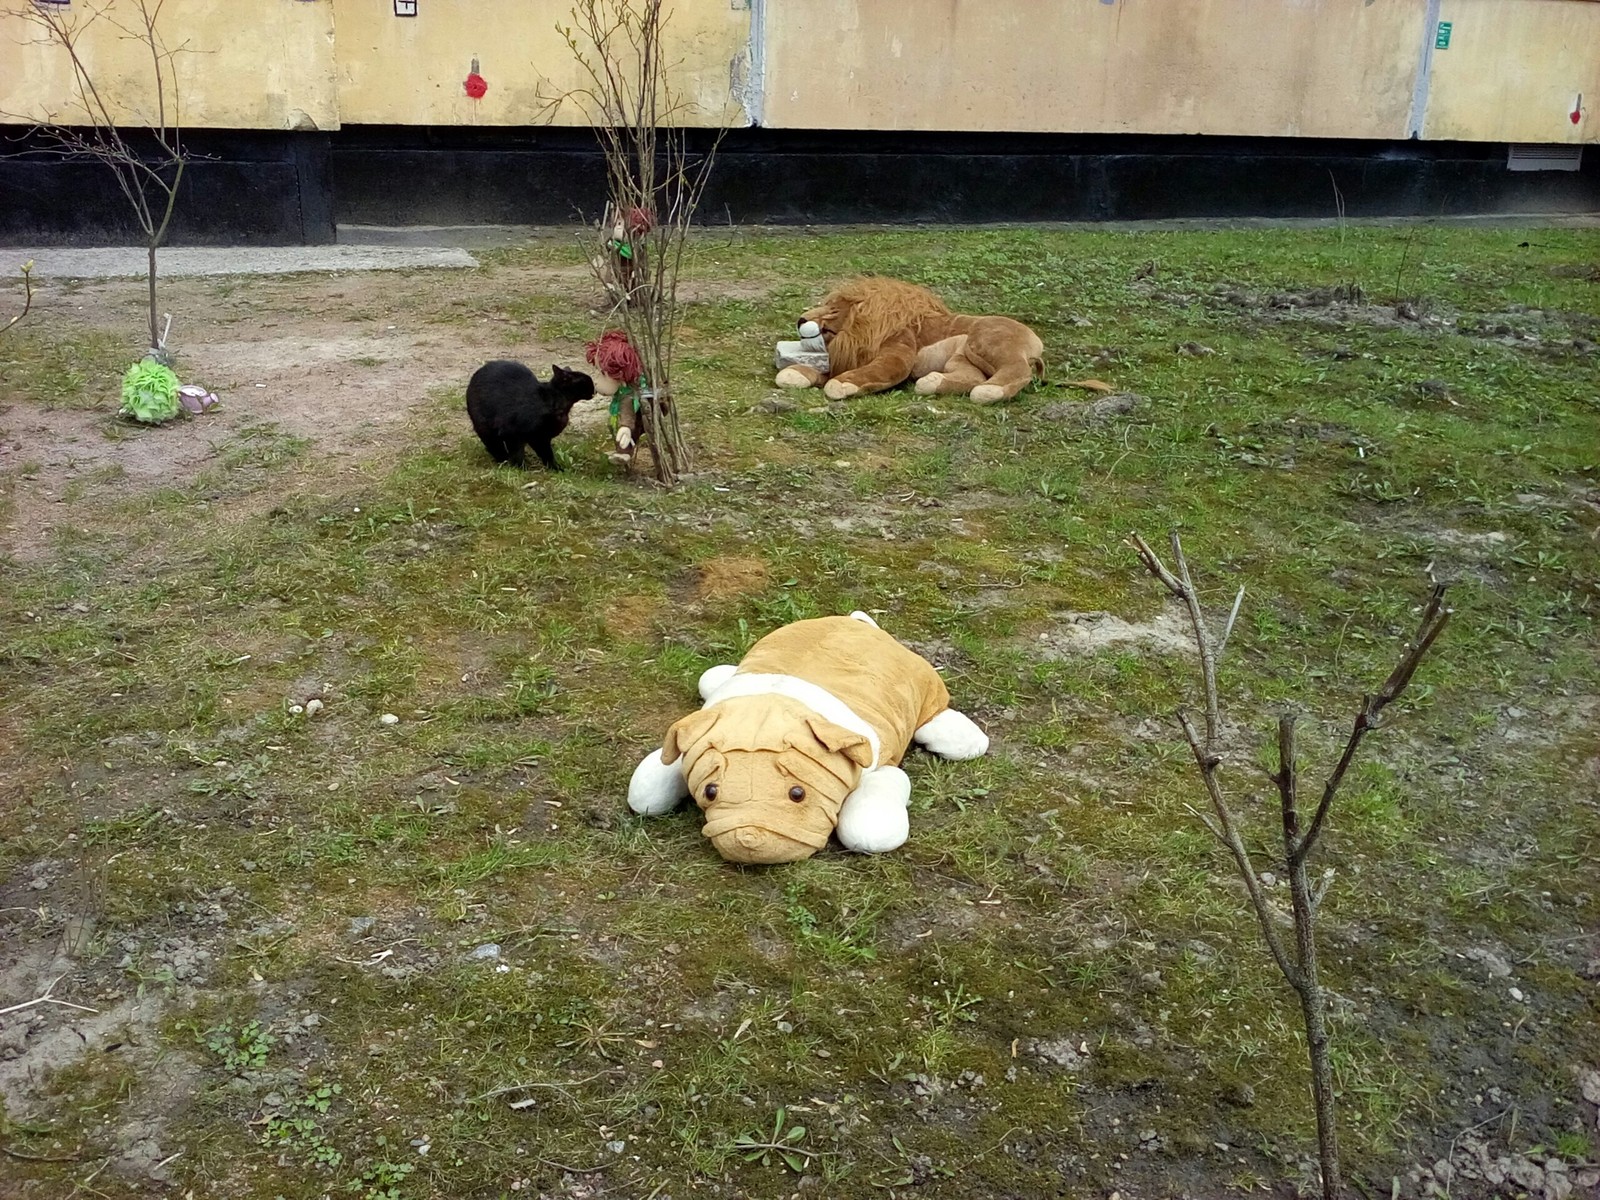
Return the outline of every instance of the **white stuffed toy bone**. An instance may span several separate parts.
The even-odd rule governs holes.
[[[780,372],[792,366],[808,366],[825,373],[829,370],[828,349],[819,325],[814,321],[807,320],[798,324],[799,341],[780,341],[776,344],[775,369]]]
[[[704,833],[726,861],[767,864],[801,860],[823,848],[834,831],[847,849],[868,854],[894,850],[907,840],[910,781],[898,765],[913,742],[948,760],[974,758],[987,752],[988,738],[974,722],[949,706],[949,693],[934,667],[859,613],[802,621],[782,627],[758,641],[738,666],[711,667],[699,680],[704,707],[673,724],[661,748],[637,765],[627,797],[631,810],[647,816],[669,812],[691,794],[705,814]]]

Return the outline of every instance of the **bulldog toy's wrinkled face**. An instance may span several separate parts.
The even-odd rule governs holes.
[[[770,864],[802,860],[825,846],[835,827],[844,798],[858,785],[863,767],[872,765],[872,747],[865,737],[826,720],[786,697],[763,696],[732,699],[683,717],[668,731],[661,756],[669,765],[681,755],[690,792],[705,815],[704,832],[724,859],[737,863]]]

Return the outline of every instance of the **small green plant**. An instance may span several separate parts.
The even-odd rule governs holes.
[[[259,1021],[252,1020],[236,1033],[228,1026],[215,1027],[200,1038],[209,1050],[217,1054],[226,1070],[235,1075],[263,1067],[275,1040],[261,1026]]]
[[[932,1014],[939,1025],[947,1026],[956,1021],[971,1022],[976,1019],[975,1007],[983,1003],[984,998],[967,991],[964,986],[958,984],[955,990],[943,989],[939,1001],[924,999],[921,1004]]]
[[[899,1157],[900,1162],[880,1172],[874,1182],[875,1186],[886,1189],[910,1187],[938,1178],[953,1178],[956,1172],[951,1168],[934,1162],[926,1156],[914,1155],[897,1136],[891,1135],[891,1142]]]
[[[205,776],[191,781],[188,789],[191,793],[213,797],[233,797],[243,799],[258,799],[258,789],[267,777],[273,761],[271,755],[263,753],[238,763],[221,761],[211,764],[219,774]]]
[[[1075,485],[1056,476],[1044,476],[1039,480],[1038,487],[1039,494],[1046,500],[1055,503],[1073,503],[1077,496],[1077,489]]]
[[[303,1095],[285,1101],[278,1110],[268,1115],[262,1139],[262,1145],[299,1153],[307,1165],[332,1169],[342,1165],[344,1155],[328,1142],[321,1126],[320,1118],[328,1112],[333,1098],[342,1092],[341,1084],[317,1084]]]
[[[1581,1131],[1562,1131],[1553,1138],[1553,1150],[1562,1158],[1570,1161],[1583,1162],[1589,1159],[1591,1152],[1591,1143],[1588,1134]]]
[[[786,1126],[787,1116],[786,1109],[780,1105],[776,1112],[770,1136],[759,1132],[742,1134],[735,1140],[734,1149],[747,1162],[769,1166],[779,1160],[791,1170],[797,1173],[803,1172],[815,1153],[800,1146],[808,1134],[804,1125]]]
[[[405,1181],[415,1170],[415,1164],[396,1163],[385,1160],[376,1163],[364,1170],[359,1177],[345,1186],[347,1191],[361,1194],[362,1200],[401,1200],[401,1188]],[[385,1139],[379,1138],[380,1144],[384,1144]]]
[[[784,909],[786,918],[801,945],[821,953],[826,960],[837,962],[863,962],[876,960],[877,952],[871,941],[875,931],[876,919],[882,907],[881,902],[870,902],[859,910],[842,909],[833,921],[820,916],[802,901],[803,885],[798,881],[793,881],[786,886],[784,894]]]

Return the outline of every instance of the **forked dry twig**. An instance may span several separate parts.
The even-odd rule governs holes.
[[[1186,710],[1175,713],[1194,756],[1213,811],[1200,818],[1229,851],[1244,883],[1268,948],[1282,974],[1299,997],[1306,1032],[1317,1121],[1324,1200],[1337,1200],[1342,1190],[1325,999],[1318,972],[1314,921],[1329,882],[1327,877],[1313,890],[1306,862],[1317,845],[1334,798],[1365,735],[1377,726],[1382,710],[1401,695],[1450,619],[1451,610],[1444,606],[1445,585],[1434,582],[1415,634],[1407,643],[1400,660],[1379,690],[1365,696],[1338,764],[1328,778],[1310,824],[1301,830],[1294,715],[1282,715],[1278,729],[1278,769],[1272,778],[1279,794],[1285,867],[1290,891],[1295,942],[1292,956],[1279,934],[1274,917],[1217,776],[1223,759],[1218,745],[1220,713],[1216,679],[1216,657],[1178,533],[1171,533],[1171,547],[1177,573],[1171,571],[1136,532],[1128,540],[1149,572],[1186,606],[1200,656],[1205,708],[1205,732],[1203,738]],[[1242,601],[1242,588],[1226,626],[1230,632]]]
[[[31,274],[34,265],[32,259],[21,266],[20,271],[23,279],[25,292],[23,308],[19,312],[0,326],[0,333],[4,333],[19,324],[29,313],[34,295],[34,289]]]
[[[53,998],[53,990],[65,975],[59,976],[46,988],[44,993],[35,999],[5,1007],[0,1009],[0,1017],[15,1012],[25,1010],[43,1004],[50,1004],[96,1014],[101,1010]]]

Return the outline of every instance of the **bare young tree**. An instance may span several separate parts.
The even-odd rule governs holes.
[[[1212,815],[1200,815],[1207,828],[1229,851],[1245,885],[1271,956],[1299,999],[1308,1044],[1324,1200],[1340,1200],[1342,1186],[1325,995],[1319,976],[1314,925],[1330,876],[1316,890],[1311,886],[1307,863],[1318,842],[1333,800],[1366,733],[1377,727],[1382,710],[1401,695],[1453,613],[1444,606],[1445,585],[1434,583],[1416,632],[1406,644],[1399,662],[1377,692],[1365,695],[1340,759],[1327,779],[1308,828],[1301,825],[1294,715],[1281,715],[1278,730],[1278,771],[1272,776],[1280,801],[1284,870],[1289,884],[1295,945],[1291,955],[1275,927],[1273,912],[1243,841],[1236,816],[1224,796],[1217,777],[1223,758],[1219,745],[1220,708],[1216,680],[1217,658],[1177,532],[1172,532],[1171,543],[1177,574],[1172,573],[1138,533],[1128,540],[1150,573],[1187,607],[1200,658],[1205,709],[1203,737],[1186,709],[1175,713],[1191,749],[1211,803]],[[1225,646],[1232,616],[1220,642]],[[1236,617],[1243,590],[1232,608]]]
[[[189,156],[182,141],[181,98],[175,63],[184,47],[170,47],[157,25],[166,0],[109,0],[69,6],[28,1],[8,6],[8,14],[27,23],[38,34],[34,44],[65,52],[71,71],[72,105],[66,112],[53,112],[35,126],[42,142],[69,158],[97,161],[110,169],[145,237],[147,253],[149,345],[163,350],[165,338],[158,325],[157,284],[157,252],[166,240]],[[120,37],[139,43],[148,60],[154,107],[141,113],[138,126],[119,127],[116,103],[91,71],[83,39],[97,23],[114,28]],[[144,137],[132,131],[142,127]]]
[[[577,104],[598,135],[606,164],[609,196],[597,228],[600,252],[590,261],[597,279],[613,303],[609,319],[623,329],[642,360],[646,378],[637,392],[640,439],[650,445],[656,480],[671,485],[689,467],[691,458],[681,430],[672,374],[678,315],[678,279],[693,217],[710,173],[720,132],[704,156],[691,155],[682,124],[692,108],[675,91],[664,38],[669,16],[665,0],[578,0],[571,12],[574,24],[560,29],[587,82],[546,102],[551,116],[565,103]]]

